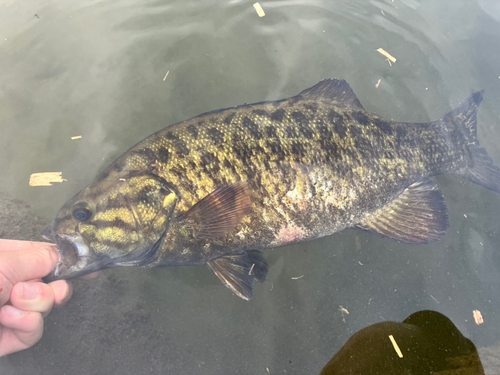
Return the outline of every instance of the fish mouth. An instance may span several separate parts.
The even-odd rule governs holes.
[[[57,234],[44,231],[41,235],[45,238],[56,243],[58,250],[59,259],[53,271],[43,279],[46,282],[64,279],[70,279],[83,276],[90,273],[106,268],[108,262],[101,256],[97,256],[85,240],[79,233],[67,234]]]

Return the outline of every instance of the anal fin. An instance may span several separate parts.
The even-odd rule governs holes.
[[[212,260],[206,263],[208,266],[220,280],[238,296],[246,300],[251,300],[253,295],[253,283],[254,279],[263,282],[268,272],[268,266],[261,252],[257,251],[249,251],[235,254],[229,254]]]
[[[437,241],[443,237],[449,225],[447,210],[443,195],[438,189],[434,181],[430,179],[413,184],[406,189],[394,200],[383,207],[367,215],[361,222],[357,224],[357,227],[404,243],[417,244],[422,244]]]

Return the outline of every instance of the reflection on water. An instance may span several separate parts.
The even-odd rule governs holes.
[[[213,109],[290,96],[326,77],[346,78],[367,110],[400,121],[424,122],[439,117],[474,91],[486,89],[478,121],[480,141],[498,165],[500,158],[498,121],[500,41],[500,26],[496,1],[439,1],[287,1],[261,2],[267,16],[259,19],[250,3],[239,1],[50,2],[32,0],[0,2],[0,121],[3,130],[0,140],[0,188],[29,203],[48,223],[58,208],[128,147],[167,125]],[[48,316],[43,340],[36,347],[0,360],[1,373],[64,373],[76,368],[87,373],[245,373],[317,373],[357,330],[382,321],[401,321],[418,310],[431,309],[444,314],[479,348],[499,343],[500,262],[498,220],[499,196],[449,175],[436,178],[448,204],[451,226],[446,238],[434,244],[419,246],[403,245],[350,230],[317,241],[266,252],[271,271],[265,284],[258,284],[254,299],[249,304],[228,293],[205,267],[150,270],[128,269],[107,271],[96,281],[76,283],[76,292],[69,304]],[[68,182],[48,188],[29,188],[28,179],[32,172],[61,171]],[[392,68],[375,49],[382,47],[398,59]],[[471,311],[480,309],[486,323],[477,326]],[[342,316],[339,306],[347,308],[350,315]],[[82,134],[80,141],[69,139]]]

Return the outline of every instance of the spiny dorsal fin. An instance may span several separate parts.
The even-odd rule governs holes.
[[[383,207],[368,215],[357,225],[357,227],[404,243],[419,244],[428,243],[436,241],[443,237],[449,225],[448,220],[447,210],[444,199],[441,193],[438,189],[434,181],[428,179],[414,184],[406,189],[394,200]]]
[[[185,224],[193,229],[193,237],[200,239],[208,239],[217,238],[223,236],[240,223],[244,216],[248,214],[251,210],[252,204],[252,192],[247,182],[238,182],[233,184],[221,187],[214,191],[198,202],[179,218],[180,222]]]
[[[246,300],[252,299],[253,293],[253,283],[254,279],[263,282],[268,272],[268,266],[260,251],[249,251],[241,253],[226,255],[207,262],[208,266],[220,280],[238,296]]]
[[[348,83],[344,80],[338,80],[333,78],[331,79],[326,79],[307,89],[301,92],[298,96],[301,96],[306,99],[331,102],[336,106],[342,108],[349,108],[363,110],[365,109],[363,107]]]

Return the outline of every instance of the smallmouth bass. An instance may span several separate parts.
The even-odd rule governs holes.
[[[268,271],[266,262],[259,250],[310,240],[335,233],[347,227],[363,229],[401,242],[418,244],[436,241],[443,237],[449,224],[445,200],[430,176],[452,172],[491,190],[500,192],[500,171],[477,140],[477,112],[483,92],[475,93],[441,119],[427,123],[407,123],[387,121],[376,115],[366,112],[347,82],[329,78],[289,99],[246,105],[209,112],[160,130],[131,148],[97,176],[95,180],[64,205],[59,211],[53,223],[41,234],[58,245],[60,260],[48,280],[75,278],[102,269],[119,266],[178,266],[206,264],[224,284],[240,297],[248,300],[252,298],[254,278],[263,282]]]

